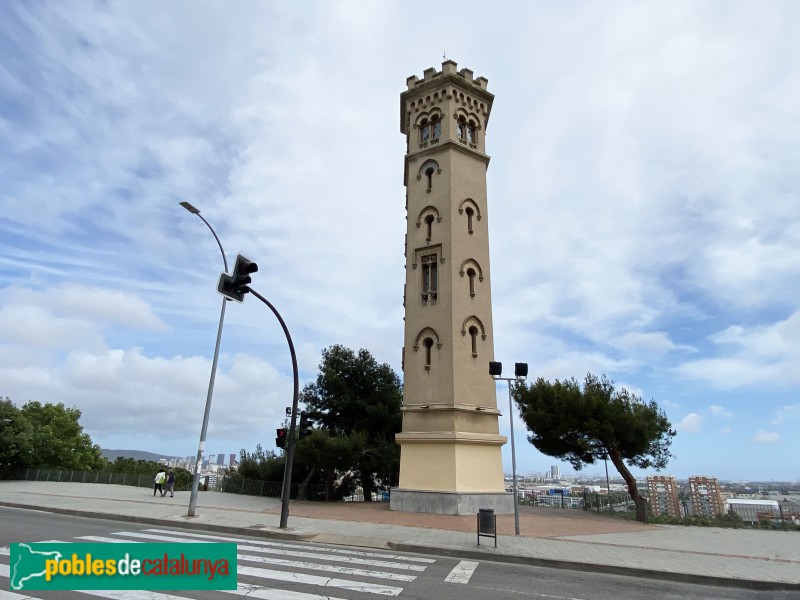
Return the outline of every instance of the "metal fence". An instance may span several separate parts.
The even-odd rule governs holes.
[[[224,493],[228,493],[261,496],[280,498],[282,493],[282,482],[276,482],[244,479],[239,477],[224,476],[220,479],[217,485],[217,490]],[[354,493],[345,496],[337,493],[336,489],[331,493],[327,492],[326,485],[293,483],[290,489],[290,499],[295,500],[322,501],[364,501],[364,495],[359,489]],[[373,494],[373,501],[389,501],[389,491],[379,491]]]
[[[565,509],[579,509],[595,511],[599,513],[608,511],[621,512],[627,512],[634,504],[627,493],[602,494],[585,492],[581,494],[557,493],[547,493],[537,490],[518,489],[518,496],[520,505]]]
[[[52,469],[26,469],[20,478],[25,480],[36,481],[71,482],[76,483],[124,485],[138,487],[153,488],[155,473],[147,474],[124,473],[95,471],[71,471]],[[180,488],[176,487],[175,491],[190,489],[192,484]]]

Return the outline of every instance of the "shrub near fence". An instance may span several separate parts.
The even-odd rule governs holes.
[[[282,482],[274,482],[258,480],[252,480],[228,476],[220,479],[216,490],[226,493],[230,493],[280,498],[282,490]],[[357,502],[365,500],[360,489],[351,494],[343,495],[344,488],[340,487],[334,488],[332,497],[326,499],[326,485],[312,484],[292,483],[290,493],[290,499],[295,500],[320,501],[329,501],[333,502],[346,501]],[[389,491],[379,490],[373,494],[373,501],[379,502],[384,501],[389,501]]]
[[[223,477],[218,481],[217,490],[224,493],[239,494],[280,498],[282,491],[282,482],[276,482],[245,479],[238,477]],[[312,484],[304,485],[300,483],[293,483],[290,490],[290,500],[310,500],[325,501],[325,486]]]

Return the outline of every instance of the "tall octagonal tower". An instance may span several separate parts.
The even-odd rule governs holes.
[[[401,94],[401,131],[407,138],[404,175],[407,214],[405,306],[403,426],[395,441],[401,446],[400,485],[391,491],[391,510],[453,514],[475,514],[478,508],[491,508],[500,513],[513,513],[513,497],[505,491],[500,450],[507,439],[499,433],[495,383],[488,373],[488,362],[493,360],[493,343],[488,232],[486,171],[490,160],[485,147],[485,133],[494,97],[487,89],[487,81],[447,59],[440,70],[426,69],[422,80],[415,76],[407,78],[407,90]]]

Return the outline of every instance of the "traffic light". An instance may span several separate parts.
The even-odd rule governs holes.
[[[275,441],[276,447],[284,449],[287,447],[287,428],[277,428],[276,431],[276,439]]]
[[[300,439],[311,435],[312,431],[313,421],[309,417],[307,411],[301,411],[300,415],[299,434]]]
[[[229,299],[242,302],[245,294],[250,291],[248,287],[252,280],[249,274],[258,271],[258,265],[240,254],[237,257],[232,274],[221,273],[218,284],[218,292]]]

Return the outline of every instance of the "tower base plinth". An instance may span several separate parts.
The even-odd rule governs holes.
[[[392,488],[390,498],[390,510],[406,512],[427,513],[454,515],[476,515],[479,509],[493,509],[496,514],[514,514],[513,494],[504,492],[465,493],[453,492],[429,491]]]

